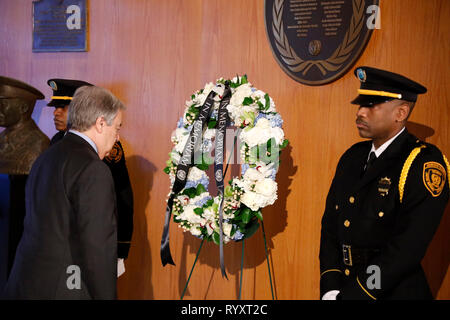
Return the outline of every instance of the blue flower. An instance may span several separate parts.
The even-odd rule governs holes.
[[[185,189],[194,188],[195,188],[200,184],[201,184],[206,188],[204,189],[208,189],[209,184],[209,180],[206,178],[202,178],[202,179],[195,181],[189,180],[186,182]]]
[[[184,117],[181,117],[177,123],[177,128],[181,128],[184,127],[185,123],[184,125]]]
[[[243,239],[244,235],[243,233],[242,233],[237,229],[233,237],[233,240],[237,241]]]
[[[260,112],[256,118],[255,117],[255,122],[256,124],[258,120],[262,118],[265,118],[269,120],[270,122],[271,127],[279,127],[281,128],[283,124],[283,121],[280,114],[279,113],[273,114],[268,114]]]
[[[208,200],[212,199],[212,197],[208,195],[209,196],[207,196],[196,202],[195,203],[196,206],[202,207],[204,207],[202,206],[206,204]]]

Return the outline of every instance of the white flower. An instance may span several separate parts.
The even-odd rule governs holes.
[[[178,165],[179,161],[181,157],[180,153],[172,151],[171,150],[170,156],[170,160],[176,165]]]
[[[226,236],[231,237],[232,226],[233,225],[226,222],[223,222],[222,227],[223,227],[223,231]]]
[[[244,175],[244,180],[247,180],[256,181],[260,180],[264,178],[264,175],[260,172],[254,168],[248,168]]]
[[[214,138],[216,134],[216,129],[208,129],[210,128],[206,129],[204,134],[203,136],[203,140],[212,140],[213,136]]]
[[[255,192],[256,192],[265,196],[270,197],[277,193],[277,183],[271,179],[270,178],[266,178],[264,179],[256,182],[255,187]]]
[[[204,171],[201,170],[194,166],[195,167],[191,167],[188,174],[187,180],[192,181],[197,181],[202,179],[203,178],[208,178]]]
[[[274,138],[277,145],[283,144],[284,137],[284,133],[282,129],[278,127],[270,127],[270,121],[264,118],[260,118],[256,124],[253,128],[248,127],[240,133],[240,139],[244,142],[251,148],[255,146],[265,144],[269,139]]]
[[[214,210],[210,207],[204,209],[202,217],[203,216],[207,221],[211,222],[214,222],[216,218],[217,215]]]
[[[187,221],[193,224],[203,224],[205,223],[205,219],[204,219],[199,215],[197,215],[194,211],[195,208],[197,208],[197,206],[188,204],[190,205],[185,206],[184,209],[183,213],[180,214],[178,218],[178,219]]]
[[[179,153],[181,154],[182,153],[187,142],[189,137],[189,131],[183,128],[177,128],[172,134],[171,139],[175,144],[174,150]]]
[[[241,202],[251,209],[251,210],[256,211],[260,208],[260,203],[262,203],[261,197],[263,197],[252,191],[246,191],[241,198]]]
[[[201,228],[200,230],[199,226],[193,225],[190,229],[191,234],[193,234],[195,236],[200,236],[201,234]]]
[[[235,106],[241,106],[243,102],[246,97],[250,97],[252,95],[252,91],[249,82],[238,87],[234,93],[233,93],[231,98],[229,103]]]
[[[211,223],[207,223],[206,226],[207,231],[208,235],[212,235],[212,234],[215,230],[214,224],[212,221]]]

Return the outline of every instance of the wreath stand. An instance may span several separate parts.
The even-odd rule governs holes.
[[[263,221],[261,221],[262,233],[264,241],[265,253],[267,264],[268,269],[270,286],[271,290],[272,300],[275,300],[274,295],[272,280],[270,264],[266,238]],[[180,300],[183,300],[185,294],[189,284],[192,274],[197,262],[200,253],[205,239],[202,239],[200,246],[198,250],[192,267],[188,278],[185,286],[181,295]],[[244,261],[244,257],[245,239],[242,240],[241,264],[240,270],[239,293],[238,300],[241,300],[242,285],[242,281]]]

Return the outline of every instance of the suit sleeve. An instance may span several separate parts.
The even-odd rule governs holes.
[[[89,164],[81,174],[77,182],[77,189],[75,201],[76,205],[76,228],[78,237],[81,277],[93,299],[116,299],[117,261],[117,245],[116,206],[113,181],[110,172],[106,165],[100,161],[94,161]]]
[[[381,274],[381,288],[367,289],[367,280],[371,275],[362,270],[358,275],[357,282],[351,284],[342,290],[342,297],[349,296],[376,299],[396,286],[403,279],[418,268],[438,227],[449,198],[449,188],[447,174],[448,170],[440,154],[432,153],[425,151],[417,157],[410,168],[405,187],[403,200],[399,207],[399,214],[393,237],[381,254],[373,258],[368,264],[378,266]],[[430,181],[426,182],[427,166],[432,163],[445,170],[441,170],[445,179],[440,193],[434,192],[430,186]]]
[[[338,216],[336,213],[336,206],[335,197],[336,183],[339,166],[339,164],[332,182],[326,201],[326,205],[322,220],[321,236],[319,257],[320,263],[320,298],[327,292],[333,290],[339,290],[341,281],[342,271],[340,270],[341,262],[341,250],[339,247],[338,234]]]

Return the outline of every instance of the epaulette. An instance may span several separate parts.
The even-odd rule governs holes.
[[[399,187],[399,193],[400,203],[402,203],[405,185],[408,174],[408,173],[413,162],[418,155],[421,151],[422,149],[427,147],[426,143],[420,142],[422,141],[417,140],[416,143],[420,144],[420,146],[415,147],[410,153],[405,162],[402,169],[399,181],[398,189]],[[447,177],[450,177],[450,165],[448,161],[448,160],[444,154],[442,154],[445,163],[447,168]]]

